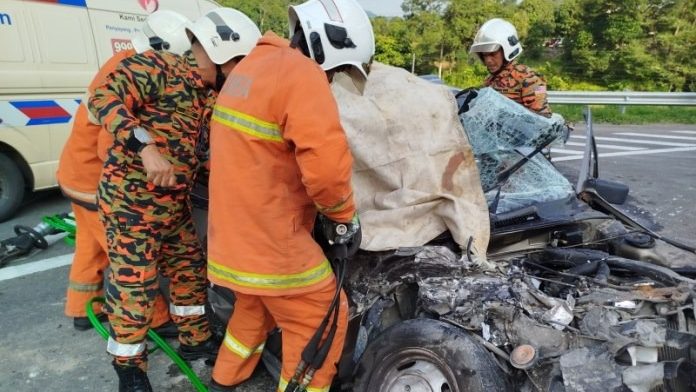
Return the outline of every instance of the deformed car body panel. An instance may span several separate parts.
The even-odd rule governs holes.
[[[494,270],[481,270],[446,235],[425,246],[378,253],[361,252],[352,260],[347,290],[355,305],[354,315],[369,314],[370,331],[383,331],[390,325],[409,318],[432,318],[449,322],[483,339],[484,346],[501,359],[501,365],[514,381],[515,390],[526,391],[615,391],[693,390],[696,386],[692,354],[696,353],[695,281],[651,262],[661,259],[649,241],[625,240],[635,234],[635,227],[626,227],[612,216],[593,208],[575,196],[575,190],[550,163],[540,156],[534,158],[502,183],[496,182],[496,175],[525,155],[517,151],[522,147],[534,148],[545,139],[544,129],[554,137],[561,135],[557,120],[547,122],[521,134],[513,134],[517,116],[500,117],[495,107],[516,110],[505,103],[499,106],[494,92],[480,91],[468,106],[482,108],[475,115],[483,123],[475,124],[463,112],[462,120],[477,159],[484,187],[490,185],[486,196],[491,207],[491,239],[487,257],[497,265]],[[534,362],[522,370],[510,364],[510,354],[514,348],[530,345],[535,353]],[[370,341],[368,333],[352,354],[355,361]],[[379,314],[387,314],[379,325]]]

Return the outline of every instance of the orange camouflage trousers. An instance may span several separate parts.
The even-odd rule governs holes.
[[[106,289],[106,311],[114,334],[106,348],[114,357],[114,364],[122,366],[137,366],[147,371],[147,350],[143,349],[145,336],[152,321],[154,300],[159,289],[158,272],[169,279],[170,313],[179,330],[179,340],[182,344],[195,345],[208,339],[211,335],[205,311],[206,295],[206,262],[191,217],[187,191],[159,196],[148,192],[135,192],[140,197],[147,196],[147,203],[150,207],[139,210],[138,203],[130,204],[128,208],[112,208],[128,198],[121,194],[116,203],[110,203],[109,185],[100,188],[100,207],[101,217],[105,225],[111,271]]]
[[[90,210],[72,202],[72,207],[76,224],[76,242],[74,258],[70,270],[65,309],[65,314],[70,317],[86,317],[86,305],[91,298],[103,296],[103,273],[109,264],[106,252],[106,237],[104,227],[100,220],[98,212]],[[156,296],[152,326],[157,327],[169,322],[169,313],[167,303],[161,295]],[[102,313],[102,305],[96,302],[92,307],[96,314]]]

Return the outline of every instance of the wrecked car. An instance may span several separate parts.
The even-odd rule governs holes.
[[[351,304],[349,328],[335,386],[336,390],[375,391],[513,391],[696,391],[696,375],[693,360],[696,353],[696,322],[694,315],[696,281],[669,268],[654,247],[659,236],[615,208],[626,200],[628,187],[597,178],[597,159],[591,125],[586,128],[587,145],[577,184],[572,184],[539,152],[568,131],[559,115],[548,119],[536,115],[487,88],[459,93],[454,110],[474,157],[476,175],[485,205],[486,247],[483,253],[474,243],[479,238],[463,236],[450,226],[424,243],[383,250],[363,249],[350,259],[344,285]],[[232,309],[233,295],[218,287],[212,287],[210,300],[216,315],[225,323]],[[270,336],[262,360],[276,378],[280,370],[280,333]],[[205,205],[204,190],[199,196],[199,205]],[[669,241],[692,252],[694,248]]]

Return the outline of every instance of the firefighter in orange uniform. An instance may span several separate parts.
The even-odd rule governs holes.
[[[103,273],[108,264],[105,230],[97,212],[96,192],[107,149],[113,144],[113,137],[100,126],[89,121],[86,101],[78,107],[71,133],[61,155],[57,176],[61,190],[71,201],[77,227],[76,249],[70,272],[65,310],[66,315],[73,318],[74,327],[79,330],[91,329],[91,324],[86,316],[86,304],[92,297],[103,296]],[[181,26],[189,22],[185,17],[175,12],[162,10],[150,15],[143,26],[142,32],[133,39],[134,50],[126,50],[118,52],[104,64],[92,81],[88,89],[90,96],[96,87],[104,83],[105,77],[115,69],[122,60],[140,52],[152,49],[169,51],[180,54],[187,50],[190,45]],[[175,325],[169,322],[168,306],[161,295],[156,300],[152,326],[164,337],[175,337],[179,334]],[[96,314],[101,314],[101,306],[95,306],[94,310]]]
[[[470,53],[477,53],[491,75],[484,81],[485,85],[492,88],[536,113],[549,118],[551,113],[547,98],[546,82],[543,77],[527,66],[514,61],[522,53],[522,47],[515,28],[512,24],[502,19],[494,18],[483,24],[477,34],[470,49]]]
[[[306,370],[296,379],[301,353],[329,310],[337,285],[330,263],[311,235],[317,211],[325,217],[329,227],[344,227],[330,242],[345,243],[352,240],[359,228],[351,184],[352,158],[329,84],[335,72],[346,72],[359,87],[364,86],[374,50],[374,39],[369,18],[355,0],[311,0],[289,8],[291,43],[270,32],[265,34],[254,49],[230,74],[218,97],[213,114],[211,129],[211,165],[208,246],[208,277],[213,283],[233,289],[236,296],[235,308],[213,371],[210,391],[228,391],[248,379],[257,364],[268,333],[276,326],[282,329],[283,360],[279,391],[294,390],[287,385],[303,379],[308,391],[329,391],[345,339],[348,303],[342,289],[338,307],[336,332],[325,362],[319,369]]]

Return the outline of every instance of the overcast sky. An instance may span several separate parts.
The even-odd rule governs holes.
[[[378,15],[383,16],[401,16],[402,14],[401,6],[402,0],[357,0],[363,6],[365,10],[370,11]]]

